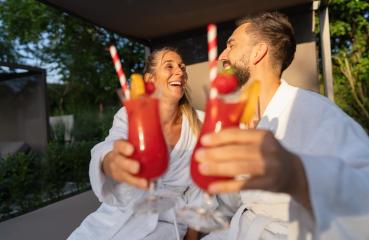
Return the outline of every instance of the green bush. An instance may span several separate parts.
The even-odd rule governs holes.
[[[66,197],[89,189],[89,182],[88,169],[90,158],[90,150],[97,141],[84,141],[71,144],[62,144],[58,142],[50,142],[47,151],[44,155],[39,155],[32,153],[19,153],[12,155],[0,160],[0,221],[35,209]]]
[[[40,156],[32,153],[20,153],[3,158],[5,159],[0,159],[0,215],[6,216],[15,212],[22,212],[39,206],[42,200],[41,193],[41,187],[42,183],[41,176],[41,165]]]
[[[89,178],[88,173],[90,158],[90,154],[91,148],[97,143],[93,141],[86,142],[88,141],[78,142],[73,144],[67,145],[64,152],[64,161],[70,165],[71,169],[68,181],[75,183],[77,191],[82,191],[87,189],[89,185]]]
[[[65,139],[64,140],[65,128],[64,124],[60,123],[57,123],[53,130],[53,128],[50,127],[50,132],[51,138],[53,142],[64,143]]]
[[[60,198],[63,194],[63,189],[66,183],[71,177],[72,166],[69,163],[65,158],[65,149],[64,145],[57,142],[50,142],[46,154],[44,157],[42,170],[43,188],[46,193],[47,197],[51,199],[55,199]]]
[[[90,188],[88,172],[91,148],[106,137],[111,126],[113,118],[116,108],[105,109],[104,114],[100,114],[96,111],[87,110],[76,111],[75,116],[75,125],[72,134],[74,141],[71,143],[64,143],[64,130],[63,126],[58,127],[52,134],[52,141],[49,142],[47,150],[43,155],[32,153],[19,153],[12,155],[0,160],[0,221],[27,212],[69,196],[86,190]]]
[[[107,135],[110,128],[111,128],[114,114],[118,108],[113,107],[106,109],[104,113],[100,113],[97,111],[90,110],[78,111],[74,112],[74,127],[72,133],[73,137],[75,141],[102,141]]]

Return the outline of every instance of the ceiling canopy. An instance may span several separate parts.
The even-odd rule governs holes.
[[[247,14],[253,13],[258,11],[282,9],[313,2],[312,0],[226,0],[107,0],[103,1],[99,0],[39,0],[39,1],[55,7],[76,16],[124,36],[144,41],[194,29],[205,26],[209,22],[221,23],[239,18]]]

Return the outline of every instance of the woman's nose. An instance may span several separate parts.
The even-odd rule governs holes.
[[[184,70],[179,66],[178,65],[175,69],[175,74],[183,76],[181,75],[184,75]]]

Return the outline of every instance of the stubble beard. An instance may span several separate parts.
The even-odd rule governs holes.
[[[250,71],[248,65],[248,61],[245,55],[241,59],[233,64],[231,64],[231,66],[238,79],[238,87],[242,87],[243,85],[247,83],[250,78]]]
[[[250,77],[250,73],[248,68],[243,66],[244,67],[234,66],[232,67],[238,79],[238,86],[241,87],[248,82],[248,81]]]

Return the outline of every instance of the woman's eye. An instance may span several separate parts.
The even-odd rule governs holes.
[[[169,64],[165,66],[167,67],[165,68],[169,69],[173,69],[173,65]]]

